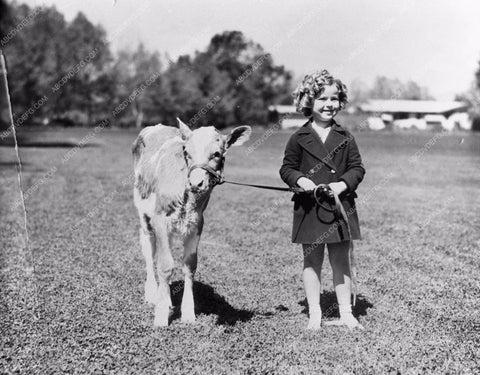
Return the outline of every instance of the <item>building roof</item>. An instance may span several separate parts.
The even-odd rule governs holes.
[[[360,105],[360,109],[365,112],[369,112],[392,113],[396,112],[411,113],[440,114],[452,111],[466,110],[469,106],[465,103],[456,101],[445,101],[423,100],[375,100],[371,99],[367,103]]]

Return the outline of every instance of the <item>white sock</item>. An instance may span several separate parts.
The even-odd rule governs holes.
[[[351,304],[340,304],[339,307],[340,317],[342,318],[350,316],[352,316],[352,308]]]
[[[315,306],[309,306],[309,316],[320,314],[321,316],[321,309],[319,305]]]

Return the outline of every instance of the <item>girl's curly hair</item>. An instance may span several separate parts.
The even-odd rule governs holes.
[[[297,112],[303,113],[304,116],[311,117],[313,110],[313,106],[315,99],[319,97],[323,91],[324,86],[335,84],[338,89],[340,105],[340,109],[343,109],[348,101],[347,98],[347,87],[339,79],[335,79],[327,70],[323,70],[320,72],[315,72],[311,74],[307,74],[300,85],[296,89],[293,94],[294,98],[294,105],[296,106]]]

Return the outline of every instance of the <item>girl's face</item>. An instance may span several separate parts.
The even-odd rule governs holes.
[[[317,115],[319,120],[324,121],[329,121],[333,119],[336,115],[340,109],[339,95],[337,86],[334,84],[325,86],[323,91],[320,95],[315,101],[313,110]]]

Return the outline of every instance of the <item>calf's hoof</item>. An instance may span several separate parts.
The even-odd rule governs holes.
[[[154,322],[154,326],[159,327],[167,327],[168,325],[168,318],[166,319],[162,318],[164,317],[159,317],[155,316]]]
[[[159,307],[158,304],[155,308],[154,315],[154,326],[159,327],[164,327],[168,326],[169,321],[170,309],[168,306],[163,306]]]
[[[146,303],[155,304],[157,299],[157,291],[158,287],[155,282],[151,283],[146,282],[148,283],[145,283],[145,289],[144,294]]]
[[[181,320],[182,323],[191,324],[195,323],[195,315],[192,311],[192,313],[183,313],[182,311]]]
[[[321,313],[319,314],[312,314],[309,319],[308,325],[307,326],[307,330],[320,330],[321,326]]]

